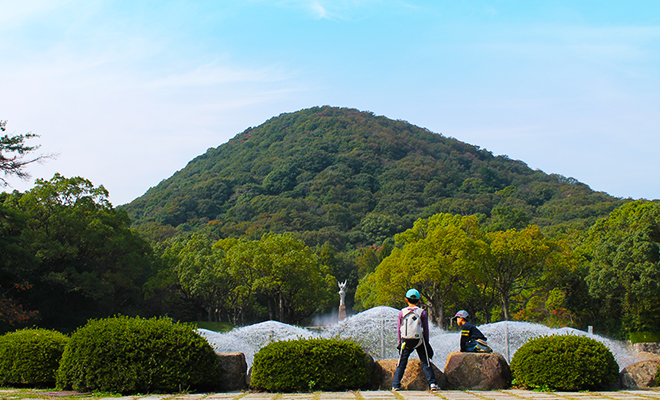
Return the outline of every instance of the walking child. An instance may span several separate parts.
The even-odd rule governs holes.
[[[459,310],[452,319],[456,320],[459,327],[461,327],[460,352],[472,352],[491,353],[492,349],[486,343],[487,339],[476,326],[467,321],[469,314],[464,310]]]
[[[433,356],[433,351],[429,343],[428,312],[416,306],[420,300],[420,293],[415,289],[410,289],[406,294],[406,301],[408,306],[400,311],[398,315],[397,331],[398,335],[398,348],[400,351],[399,359],[393,380],[393,390],[398,391],[401,387],[401,381],[405,372],[410,354],[416,350],[431,390],[434,391],[438,390],[435,375],[430,360]]]

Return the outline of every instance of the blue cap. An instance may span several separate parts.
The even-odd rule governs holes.
[[[408,290],[405,297],[409,299],[416,300],[420,299],[420,293],[415,289],[412,289]]]

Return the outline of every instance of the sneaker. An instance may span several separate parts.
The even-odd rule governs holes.
[[[400,388],[394,387],[393,386],[392,391],[396,392],[400,391]]]
[[[430,390],[433,391],[437,391],[439,390],[438,386],[434,383],[430,384]]]

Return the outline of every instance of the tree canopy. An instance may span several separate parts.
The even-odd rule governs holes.
[[[43,326],[58,326],[73,323],[79,319],[96,315],[103,316],[121,311],[128,312],[140,299],[142,285],[149,276],[151,265],[151,249],[148,243],[129,227],[130,221],[125,211],[113,209],[107,198],[107,191],[102,186],[96,187],[89,181],[80,177],[68,178],[57,174],[50,180],[37,179],[33,189],[23,193],[15,192],[4,196],[3,208],[11,210],[21,218],[22,229],[12,236],[11,251],[17,258],[2,261],[3,272],[8,280],[4,281],[31,289],[16,295],[32,310],[38,310]]]
[[[361,283],[357,295],[365,306],[369,307],[383,304],[398,305],[402,303],[402,294],[412,287],[417,288],[427,301],[430,307],[432,316],[438,325],[442,326],[446,323],[445,312],[445,304],[449,295],[455,291],[456,286],[475,281],[479,270],[479,265],[485,257],[486,245],[482,238],[477,218],[473,216],[462,216],[447,214],[438,214],[429,218],[417,220],[412,228],[396,236],[397,247],[380,264],[373,273],[367,275]]]
[[[218,320],[223,317],[237,324],[264,318],[296,324],[316,312],[323,311],[336,296],[330,290],[336,286],[334,277],[330,275],[328,267],[320,263],[319,258],[299,239],[289,233],[277,234],[268,233],[258,240],[240,239],[224,239],[214,242],[208,236],[199,233],[186,237],[179,237],[163,245],[162,257],[166,264],[164,268],[174,274],[175,280],[182,291],[201,306],[207,309],[208,318]]]
[[[631,331],[643,330],[660,331],[660,207],[657,203],[645,201],[637,201],[627,204],[612,212],[608,218],[602,219],[592,226],[585,244],[588,248],[589,270],[586,280],[591,295],[602,300],[604,309],[616,319],[621,319]]]

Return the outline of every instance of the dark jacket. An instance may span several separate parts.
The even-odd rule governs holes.
[[[487,340],[487,338],[480,332],[476,326],[466,321],[462,326],[460,344],[460,348],[461,352],[465,352],[467,348],[467,345],[470,340],[477,340],[475,339]]]

